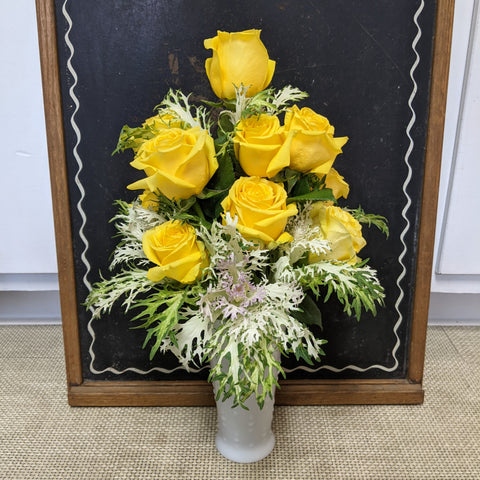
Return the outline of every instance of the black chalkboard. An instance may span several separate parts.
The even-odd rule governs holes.
[[[137,126],[150,116],[170,87],[195,92],[195,100],[216,100],[204,71],[204,60],[211,55],[203,46],[203,39],[214,36],[217,30],[236,31],[252,28],[262,29],[261,37],[276,65],[273,86],[293,85],[310,93],[307,105],[328,118],[336,128],[336,135],[351,138],[334,164],[350,184],[351,194],[344,204],[387,217],[391,231],[388,240],[374,228],[365,230],[367,245],[361,256],[370,258],[386,290],[386,305],[375,318],[365,313],[360,322],[345,316],[335,303],[322,304],[326,358],[310,370],[290,361],[288,379],[406,379],[414,301],[420,223],[437,2],[432,0],[261,0],[237,2],[214,0],[54,0],[54,4],[65,153],[74,262],[81,369],[85,380],[148,381],[206,379],[206,371],[188,373],[179,368],[174,358],[158,356],[149,362],[147,349],[141,348],[145,332],[131,329],[130,319],[119,309],[100,320],[93,320],[82,304],[92,285],[106,269],[115,243],[113,226],[108,222],[115,212],[114,200],[132,198],[136,193],[127,191],[125,186],[139,177],[130,166],[131,152],[111,156],[123,125]]]

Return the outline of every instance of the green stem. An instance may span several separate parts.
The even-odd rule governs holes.
[[[211,223],[207,221],[203,212],[200,205],[199,204],[198,200],[194,203],[193,207],[201,222],[203,226],[210,230],[211,227]]]

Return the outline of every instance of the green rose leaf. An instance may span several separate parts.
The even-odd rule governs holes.
[[[335,197],[334,197],[331,189],[324,189],[311,191],[307,193],[300,195],[288,198],[287,204],[294,202],[318,201],[335,201]]]
[[[316,325],[323,329],[322,320],[322,316],[321,312],[313,298],[307,294],[300,305],[301,310],[295,312],[294,316],[297,320],[306,325]]]

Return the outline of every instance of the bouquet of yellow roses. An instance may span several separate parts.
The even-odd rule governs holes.
[[[219,101],[192,106],[189,95],[171,89],[153,115],[138,127],[122,129],[116,151],[133,150],[132,166],[146,175],[127,187],[142,192],[132,204],[120,200],[114,221],[121,239],[112,255],[110,278],[95,284],[86,302],[96,318],[109,311],[120,300],[126,312],[135,310],[134,320],[147,330],[144,346],[151,346],[151,359],[159,352],[172,352],[185,368],[213,360],[209,380],[219,382],[217,398],[233,397],[236,406],[254,394],[260,407],[277,384],[276,372],[284,373],[276,352],[312,363],[319,360],[325,340],[315,337],[311,325],[321,326],[321,314],[317,304],[335,296],[348,314],[360,318],[362,310],[376,313],[376,305],[383,305],[384,293],[375,271],[357,256],[365,244],[360,223],[374,224],[388,234],[385,218],[338,206],[337,199],[348,196],[349,186],[332,165],[348,138],[334,136],[334,128],[326,118],[308,108],[296,105],[308,95],[295,87],[269,88],[275,67],[256,29],[234,33],[220,32],[203,44],[214,53],[206,62],[206,74]]]

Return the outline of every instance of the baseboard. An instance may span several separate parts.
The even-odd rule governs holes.
[[[7,326],[16,325],[20,326],[27,325],[35,326],[44,325],[61,325],[61,317],[51,318],[45,318],[37,317],[29,318],[25,317],[21,318],[7,318],[9,317],[1,318],[0,316],[0,326]]]
[[[0,291],[0,325],[24,325],[29,324],[33,325],[52,324],[61,324],[61,316],[59,294],[57,289],[52,291]]]
[[[436,325],[449,326],[480,326],[480,294],[450,293],[442,293],[432,292],[430,298],[429,320],[428,324],[432,326]]]
[[[38,291],[58,291],[59,287],[58,280],[58,274],[54,273],[0,273],[0,292],[7,291],[15,291],[22,292],[29,291],[33,292]]]
[[[480,326],[480,319],[459,319],[455,320],[445,319],[429,319],[428,326],[431,327],[440,327],[445,326],[443,327],[453,326],[472,327],[476,327]]]

